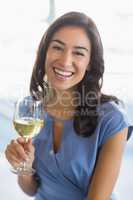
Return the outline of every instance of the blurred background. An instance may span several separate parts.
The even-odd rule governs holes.
[[[133,28],[133,16],[132,1],[128,0],[116,0],[109,1],[103,0],[99,1],[71,0],[64,1],[60,0],[25,0],[21,1],[15,0],[0,0],[0,120],[1,124],[0,133],[0,188],[1,200],[17,199],[22,200],[33,199],[23,194],[17,185],[16,176],[10,172],[10,167],[4,156],[4,151],[6,146],[10,141],[12,139],[16,137],[16,133],[12,125],[12,119],[14,107],[14,103],[20,96],[20,95],[28,93],[30,78],[37,51],[38,45],[43,34],[48,26],[54,19],[68,11],[82,11],[92,18],[95,22],[99,30],[103,42],[104,50],[105,67],[106,69],[104,79],[103,92],[109,94],[113,94],[124,101],[129,120],[133,123],[133,86],[132,82],[133,76]],[[133,136],[128,142],[125,152],[119,177],[115,189],[119,200],[132,200],[133,192],[133,177],[132,173],[133,165]]]

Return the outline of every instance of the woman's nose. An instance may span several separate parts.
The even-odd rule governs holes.
[[[67,66],[71,66],[73,62],[73,60],[72,53],[70,52],[64,52],[61,57],[61,61],[62,65]]]

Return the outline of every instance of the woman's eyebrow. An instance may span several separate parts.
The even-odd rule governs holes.
[[[74,46],[74,49],[82,49],[88,52],[89,52],[89,49],[87,47],[81,46]],[[60,40],[56,39],[55,39],[50,42],[56,42],[60,44],[65,46],[66,44]]]
[[[85,47],[81,46],[74,46],[75,49],[82,49],[88,52],[89,52],[89,49]]]
[[[55,39],[50,42],[56,42],[62,45],[65,45],[65,43],[57,39]]]

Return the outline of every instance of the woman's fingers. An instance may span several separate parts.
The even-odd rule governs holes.
[[[25,150],[26,151],[30,153],[34,153],[34,147],[32,143],[32,138],[28,138],[27,142],[26,140],[25,142],[25,138],[21,137],[17,139],[17,142],[23,146]]]
[[[29,160],[30,164],[32,165],[34,158],[34,145],[33,147],[31,139],[26,142],[25,143],[25,139],[21,137],[16,140],[12,140],[10,144],[7,147],[5,153],[6,157],[9,162],[13,167],[17,167],[21,162]]]
[[[21,162],[20,160],[16,159],[16,156],[12,155],[10,156],[9,154],[8,159],[9,163],[14,167],[15,167],[15,168],[19,166]]]
[[[19,139],[18,137],[16,141],[23,146],[26,142],[26,141],[24,137],[19,137]]]
[[[9,157],[11,160],[11,156],[15,157],[17,159],[14,159],[19,161],[20,160],[21,161],[20,157],[16,151],[14,150],[16,149],[11,149],[9,145],[8,145],[6,151],[5,152],[7,159]]]
[[[15,166],[21,162],[26,160],[28,156],[25,152],[23,146],[18,143],[16,142],[18,141],[12,140],[11,142],[7,147],[5,153],[7,159],[11,165]]]
[[[9,163],[14,167],[18,167],[21,161],[17,156],[17,155],[13,150],[12,152],[8,146],[5,152],[6,157]]]
[[[10,145],[11,150],[14,150],[16,152],[20,159],[25,160],[27,159],[27,155],[23,146],[21,146],[23,145],[19,143],[15,140],[14,139],[11,143],[11,147]]]

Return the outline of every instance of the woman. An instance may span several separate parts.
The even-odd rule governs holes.
[[[119,173],[123,153],[126,141],[130,137],[132,128],[128,123],[120,108],[120,101],[115,97],[102,94],[101,90],[102,86],[104,69],[103,53],[103,49],[99,33],[94,22],[83,13],[74,12],[70,12],[57,19],[48,29],[42,38],[39,47],[35,64],[32,75],[30,88],[31,94],[36,99],[43,96],[44,100],[45,120],[45,126],[34,140],[32,145],[30,139],[25,148],[29,151],[31,157],[30,161],[37,173],[32,176],[18,176],[18,182],[23,191],[31,196],[36,196],[35,200],[110,200],[114,199],[112,192]],[[22,160],[26,160],[27,156],[25,152],[23,137],[16,140],[13,140],[6,150],[6,156],[11,165],[17,167]]]

